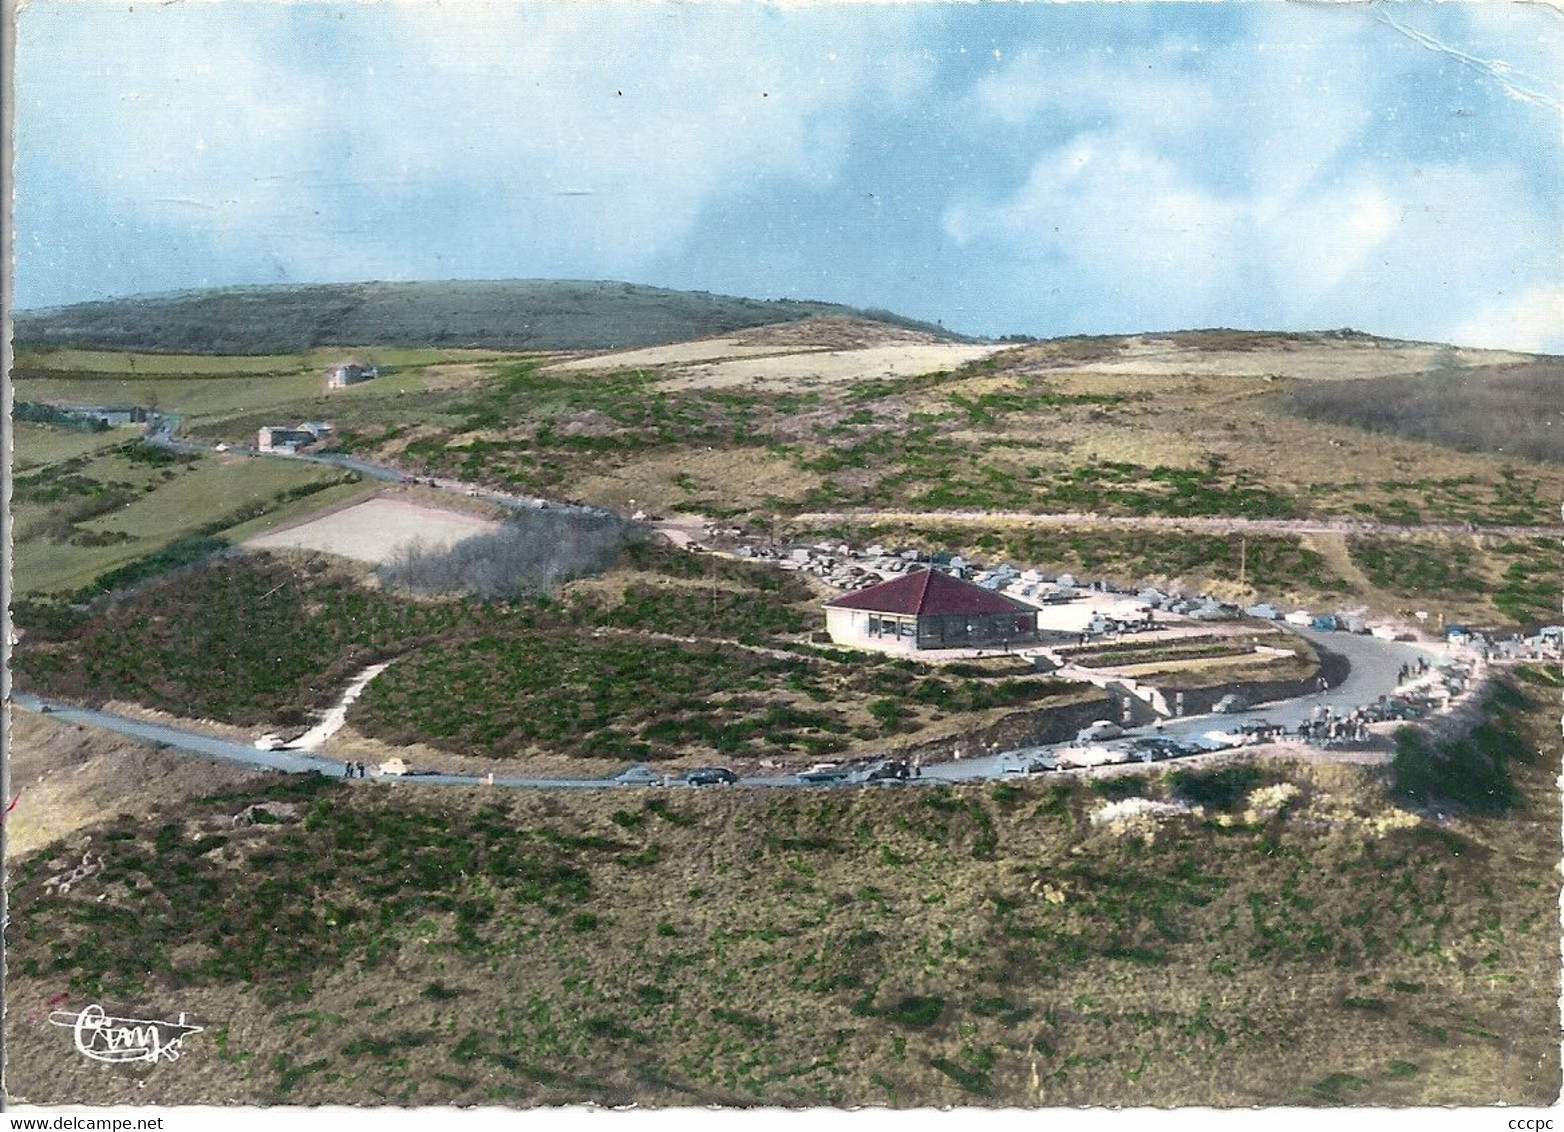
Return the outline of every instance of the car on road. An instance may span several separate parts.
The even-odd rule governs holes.
[[[685,781],[689,786],[724,785],[730,785],[738,782],[738,776],[728,768],[722,767],[702,767],[686,772]]]
[[[844,782],[850,778],[853,772],[850,768],[831,763],[817,763],[806,770],[795,775],[799,781],[818,785]]]
[[[911,768],[902,760],[888,759],[875,764],[867,771],[866,780],[870,781],[905,780],[912,776]]]
[[[39,710],[41,714],[49,714],[53,713],[55,709],[50,705],[45,703],[46,704],[40,704]]]
[[[1148,762],[1175,757],[1184,752],[1183,746],[1175,740],[1161,737],[1147,737],[1136,741],[1132,748],[1137,757]]]
[[[1248,710],[1249,702],[1246,698],[1235,693],[1229,693],[1218,700],[1211,710],[1215,713],[1224,714],[1230,714],[1242,712]]]
[[[255,741],[254,745],[257,750],[270,751],[282,749],[286,746],[286,742],[281,736],[274,734],[266,734]]]
[[[613,777],[612,781],[622,785],[662,785],[664,778],[662,774],[643,764],[634,764]]]

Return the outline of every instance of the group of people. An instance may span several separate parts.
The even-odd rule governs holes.
[[[1401,666],[1398,673],[1398,683],[1403,684],[1413,677],[1425,674],[1429,669],[1430,665],[1427,658],[1419,658],[1415,665],[1408,663]]]
[[[1328,705],[1299,727],[1299,736],[1304,739],[1323,740],[1327,742],[1344,741],[1364,742],[1369,737],[1368,726],[1371,721],[1367,712],[1360,708],[1355,708],[1344,716],[1336,714]]]
[[[344,778],[365,778],[367,773],[365,764],[362,762],[344,761]]]

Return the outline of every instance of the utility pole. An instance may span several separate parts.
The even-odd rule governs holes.
[[[1246,548],[1247,540],[1245,535],[1241,535],[1240,558],[1240,570],[1238,583],[1241,588],[1245,585],[1246,573]]]

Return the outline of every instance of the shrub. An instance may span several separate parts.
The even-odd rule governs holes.
[[[939,996],[914,996],[904,997],[892,1006],[879,1012],[888,1021],[914,1028],[926,1028],[937,1022],[944,1010],[945,1000]]]
[[[513,515],[499,531],[467,538],[445,550],[414,544],[377,570],[378,576],[389,585],[424,593],[468,593],[483,598],[509,597],[548,592],[564,580],[602,572],[613,565],[630,533],[630,525],[620,518],[572,511],[553,510]]]
[[[1207,771],[1188,770],[1169,773],[1167,780],[1175,793],[1194,804],[1231,812],[1246,797],[1249,791],[1260,785],[1264,777],[1263,773],[1258,767],[1242,765]]]
[[[1511,776],[1511,763],[1531,761],[1533,753],[1510,719],[1511,704],[1522,695],[1514,685],[1501,683],[1490,694],[1483,707],[1485,719],[1465,735],[1435,741],[1414,728],[1404,728],[1396,733],[1396,747],[1391,766],[1395,793],[1425,808],[1441,801],[1485,812],[1504,812],[1515,804],[1520,794]]]

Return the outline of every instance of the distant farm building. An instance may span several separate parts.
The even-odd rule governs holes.
[[[259,429],[257,447],[261,453],[292,453],[316,440],[316,434],[304,428],[285,428],[268,426]]]
[[[112,404],[108,405],[61,405],[57,407],[68,416],[83,420],[97,420],[110,427],[128,424],[142,423],[148,420],[149,412],[145,407],[123,404]]]
[[[885,651],[913,651],[955,648],[986,648],[1035,643],[1038,638],[1036,607],[936,570],[921,570],[836,598],[826,604],[827,631],[835,643]]]
[[[326,389],[336,389],[348,387],[374,378],[379,375],[378,367],[356,360],[347,360],[335,364],[326,371]]]

